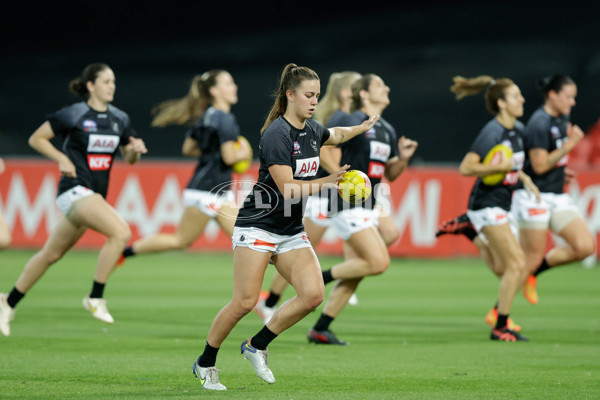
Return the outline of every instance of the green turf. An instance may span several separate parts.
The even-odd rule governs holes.
[[[492,343],[484,317],[496,298],[498,282],[478,259],[440,260],[396,259],[385,274],[365,279],[358,290],[359,306],[346,308],[331,327],[339,337],[352,343],[349,347],[330,347],[307,344],[306,333],[319,316],[318,310],[281,335],[270,346],[269,364],[277,380],[272,386],[262,382],[239,353],[239,344],[262,327],[260,319],[252,312],[241,321],[222,346],[217,364],[221,380],[229,391],[216,393],[203,390],[191,373],[192,364],[203,348],[205,337],[215,313],[231,298],[231,254],[214,255],[178,252],[141,256],[130,260],[113,274],[104,294],[116,324],[109,326],[95,320],[81,307],[81,299],[90,290],[97,253],[72,251],[50,269],[19,305],[10,338],[0,336],[0,399],[183,399],[202,398],[269,399],[600,399],[600,267],[586,269],[577,264],[543,274],[539,280],[540,304],[531,307],[519,292],[511,314],[530,339],[529,343]],[[10,290],[32,252],[11,250],[0,253],[0,291]],[[340,259],[322,256],[322,267],[329,267]],[[270,267],[264,287],[268,285],[273,271]],[[283,298],[293,295],[289,288]]]

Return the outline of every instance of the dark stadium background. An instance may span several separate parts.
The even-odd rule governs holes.
[[[585,130],[600,117],[600,15],[575,2],[475,1],[433,1],[395,2],[390,7],[377,2],[363,2],[356,6],[340,2],[210,2],[177,0],[163,1],[91,1],[22,2],[3,5],[0,28],[2,48],[0,55],[0,156],[38,156],[27,144],[27,138],[44,120],[45,114],[77,100],[67,89],[67,83],[90,62],[106,62],[115,70],[117,81],[116,106],[128,112],[150,151],[148,157],[179,158],[184,128],[150,129],[151,109],[157,102],[186,94],[192,76],[212,68],[229,69],[239,86],[239,102],[233,109],[243,133],[256,148],[260,128],[271,104],[271,95],[283,66],[290,62],[311,67],[320,74],[323,93],[330,73],[342,70],[377,73],[391,86],[391,104],[383,116],[401,133],[421,142],[414,163],[457,164],[484,122],[491,117],[484,109],[482,95],[456,102],[448,89],[453,75],[473,76],[480,74],[511,77],[520,86],[526,98],[524,120],[542,101],[534,83],[540,77],[555,73],[570,74],[579,85],[578,103],[571,116]]]

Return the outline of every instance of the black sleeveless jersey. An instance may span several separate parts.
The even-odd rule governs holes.
[[[504,144],[513,150],[513,169],[507,174],[504,180],[495,185],[489,185],[483,184],[481,176],[476,180],[470,196],[468,209],[475,210],[491,207],[499,207],[505,210],[510,210],[511,200],[513,191],[517,189],[518,179],[518,171],[523,168],[525,156],[523,141],[523,136],[524,126],[520,121],[516,121],[513,129],[508,129],[503,126],[494,118],[485,125],[476,138],[469,151],[476,153],[481,157],[481,163],[491,148],[498,144]]]
[[[382,180],[388,160],[398,156],[398,140],[395,129],[388,123],[381,117],[371,129],[339,145],[342,151],[342,153],[340,165],[350,164],[350,170],[359,170],[368,175],[372,185],[372,194],[364,203],[358,204],[351,204],[346,202],[338,195],[338,211],[345,209],[357,207],[362,207],[370,209],[374,208],[377,199],[376,198],[375,188]],[[366,114],[359,110],[354,112],[344,119],[343,126],[352,126],[359,125],[369,118]]]
[[[186,188],[206,191],[210,191],[216,187],[231,180],[232,171],[232,167],[225,164],[223,161],[220,148],[224,142],[237,140],[240,132],[235,116],[230,113],[226,113],[210,106],[198,119],[194,126],[186,132],[186,137],[190,137],[196,140],[202,153],[199,159],[193,175]]]
[[[545,112],[541,106],[531,116],[525,128],[525,148],[527,156],[532,148],[540,148],[548,151],[549,153],[563,146],[567,139],[566,131],[570,118],[568,115],[562,115],[558,117],[553,117]],[[564,189],[565,173],[564,171],[569,159],[568,154],[559,160],[556,166],[544,174],[538,175],[533,170],[528,156],[523,171],[530,176],[541,192],[552,193],[563,193]]]
[[[256,227],[272,233],[284,235],[293,235],[304,231],[302,220],[306,198],[301,198],[285,200],[268,170],[271,165],[282,165],[289,166],[292,170],[294,179],[307,181],[314,180],[319,167],[320,148],[328,139],[330,135],[329,130],[315,120],[306,120],[304,129],[298,130],[281,116],[267,127],[262,136],[259,145],[259,154],[260,166],[258,180],[248,195],[239,211],[235,225],[239,227]]]
[[[136,133],[131,126],[129,116],[124,112],[109,104],[107,111],[100,112],[91,108],[84,100],[65,107],[46,116],[55,135],[62,136],[64,140],[62,150],[75,166],[77,177],[73,178],[63,176],[59,179],[57,196],[77,185],[82,185],[105,197],[108,189],[109,177],[115,154],[120,145],[128,145],[130,136],[136,137]]]

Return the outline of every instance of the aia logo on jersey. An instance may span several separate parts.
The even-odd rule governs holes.
[[[370,141],[370,159],[385,162],[389,159],[391,152],[391,147],[389,144],[377,141]]]
[[[374,138],[376,136],[376,132],[375,128],[372,128],[365,132],[365,136],[368,138]]]
[[[90,170],[95,171],[100,171],[109,170],[111,166],[113,156],[109,155],[88,155],[88,165]]]
[[[306,177],[315,176],[318,170],[319,166],[319,157],[310,157],[312,158],[300,159],[296,160],[296,166],[295,170],[294,177]]]
[[[300,146],[298,142],[296,140],[293,144],[293,155],[297,155],[301,154]]]
[[[384,174],[385,170],[385,166],[383,163],[371,161],[369,164],[367,175],[371,178],[382,178]]]
[[[88,153],[113,153],[119,145],[120,141],[119,136],[113,135],[107,135],[89,134],[88,147],[87,149]]]
[[[84,120],[82,124],[83,126],[83,130],[86,132],[96,132],[97,130],[97,125],[95,121],[90,119],[86,119],[88,120]]]

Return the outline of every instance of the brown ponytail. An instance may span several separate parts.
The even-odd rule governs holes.
[[[456,100],[460,100],[466,96],[475,95],[485,89],[485,105],[487,110],[494,116],[499,113],[498,100],[505,99],[505,90],[514,84],[513,80],[506,78],[502,78],[494,79],[493,77],[485,75],[481,75],[473,78],[465,78],[461,76],[456,76],[453,78],[454,84],[449,88],[456,96]]]
[[[87,82],[90,82],[94,83],[98,77],[99,73],[105,70],[110,68],[107,64],[101,63],[92,63],[85,67],[80,77],[78,77],[70,81],[68,87],[71,92],[83,98],[89,97],[89,92],[87,88]]]
[[[210,88],[216,85],[218,76],[222,73],[227,71],[220,69],[217,69],[206,72],[201,75],[197,75],[193,78],[187,95],[181,98],[168,100],[162,102],[153,108],[152,112],[155,116],[151,122],[151,126],[156,127],[162,127],[173,124],[182,125],[189,123],[193,123],[208,107],[213,100],[210,94]]]

